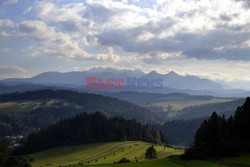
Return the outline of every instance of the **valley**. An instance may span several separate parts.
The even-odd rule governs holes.
[[[250,0],[101,0],[0,0],[0,167],[147,167],[250,167],[250,14]]]

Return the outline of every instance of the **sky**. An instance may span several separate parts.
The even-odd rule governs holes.
[[[233,88],[239,88],[250,89],[250,0],[244,0],[119,0],[32,0],[0,0],[0,79],[11,78],[20,78],[31,77],[43,72],[50,71],[66,72],[71,71],[80,71],[96,67],[110,67],[118,69],[140,69],[147,73],[153,70],[163,74],[173,70],[182,75],[194,75],[224,83]]]

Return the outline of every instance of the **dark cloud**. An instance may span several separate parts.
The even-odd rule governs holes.
[[[85,12],[84,12],[83,16],[84,18],[88,18],[94,20],[96,22],[106,22],[113,16],[118,12],[110,9],[109,9],[102,5],[98,4],[88,4],[88,5]]]
[[[97,36],[100,44],[106,46],[117,46],[123,48],[123,50],[129,52],[133,52],[143,54],[158,52],[165,52],[169,53],[174,52],[182,52],[185,56],[189,58],[204,59],[217,59],[240,60],[244,60],[249,61],[250,57],[249,53],[250,48],[242,48],[242,44],[250,38],[250,34],[246,32],[237,33],[230,31],[225,31],[225,29],[221,29],[215,30],[205,34],[185,33],[177,33],[174,37],[164,38],[163,39],[154,37],[148,40],[142,41],[136,41],[135,38],[142,34],[142,30],[141,32],[140,29],[136,29],[124,30],[115,29],[113,30],[106,31],[101,34]]]
[[[221,20],[225,21],[229,21],[233,18],[231,16],[222,14],[220,16]]]
[[[243,2],[244,3],[244,7],[249,8],[250,8],[250,1],[248,0],[236,0],[234,1]]]

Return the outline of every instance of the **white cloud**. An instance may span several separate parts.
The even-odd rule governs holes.
[[[28,72],[24,69],[16,66],[0,66],[0,79],[15,78],[25,78],[29,77],[29,76]]]
[[[11,38],[12,37],[8,32],[4,31],[0,31],[0,37],[3,38]]]
[[[195,0],[177,0],[173,1],[167,0],[157,0],[154,8],[144,8],[126,2],[109,0],[105,1],[97,0],[87,0],[86,3],[74,3],[62,5],[57,5],[51,1],[44,1],[36,2],[33,6],[26,10],[26,13],[30,13],[34,14],[46,24],[58,25],[54,28],[58,30],[66,31],[71,38],[87,47],[114,47],[117,51],[121,50],[135,55],[140,55],[137,60],[144,54],[146,60],[148,55],[156,52],[167,55],[174,53],[181,53],[188,58],[209,59],[248,60],[246,53],[249,51],[248,45],[243,45],[249,38],[250,32],[248,24],[248,20],[250,20],[250,12],[243,7],[243,3],[238,2],[234,0],[227,0],[223,1],[215,0],[211,1],[207,0],[193,1]],[[161,56],[154,56],[155,59],[162,60]],[[235,55],[235,52],[241,52],[242,56]],[[180,58],[179,54],[175,54],[177,59]],[[107,58],[109,53],[104,53]],[[240,49],[236,51],[231,51],[233,47],[233,50]],[[101,57],[97,60],[103,60]],[[221,47],[221,50],[216,49]],[[96,55],[95,53],[90,53]]]
[[[48,27],[44,22],[40,21],[24,21],[19,24],[19,28],[20,36],[33,39],[39,42],[39,47],[35,47],[31,46],[27,51],[27,53],[33,56],[51,56],[60,57],[68,59],[80,59],[78,60],[90,58],[89,57],[89,56],[87,52],[86,52],[81,48],[80,48],[78,43],[72,39],[72,37],[66,33],[58,32],[56,32],[54,27]]]
[[[7,27],[12,28],[15,26],[14,22],[10,21],[12,20],[7,19],[4,19],[0,20],[0,28],[2,27],[6,27],[9,28]]]

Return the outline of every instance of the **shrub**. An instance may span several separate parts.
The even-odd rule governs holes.
[[[154,147],[152,146],[147,149],[145,155],[147,160],[148,159],[153,159],[157,158],[156,155],[156,151]]]
[[[129,159],[123,158],[116,163],[129,163],[131,161]]]

